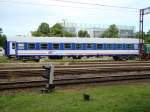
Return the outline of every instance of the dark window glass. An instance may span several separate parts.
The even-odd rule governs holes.
[[[82,48],[82,44],[78,44],[80,43],[76,44],[76,49],[81,49]]]
[[[35,43],[29,43],[28,46],[29,49],[35,49]]]
[[[133,47],[133,45],[131,44],[127,44],[127,49],[132,49]]]
[[[48,49],[48,44],[46,43],[42,43],[41,45],[41,49]]]
[[[71,48],[71,44],[67,43],[65,43],[64,46],[65,49],[67,49]]]
[[[116,48],[120,49],[122,46],[121,44],[116,44]]]
[[[89,44],[91,43],[87,44],[87,48],[92,48],[93,44]]]
[[[107,48],[110,49],[112,49],[112,44],[107,44]]]
[[[53,44],[53,49],[59,49],[59,45],[60,46],[58,43],[54,43],[56,44]]]
[[[96,48],[98,49],[102,49],[102,46],[104,45],[100,44],[96,44]]]
[[[14,43],[12,43],[12,49],[15,49],[16,48],[16,44]]]

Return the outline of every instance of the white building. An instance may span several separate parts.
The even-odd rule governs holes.
[[[102,33],[110,26],[108,25],[101,25],[93,24],[95,25],[91,24],[78,24],[65,21],[61,24],[64,26],[64,27],[66,31],[71,32],[77,35],[79,30],[87,30],[90,35],[90,37],[101,37]],[[135,27],[133,26],[125,26],[117,25],[117,26],[119,30],[119,37],[122,38],[130,38],[134,37],[134,33]]]

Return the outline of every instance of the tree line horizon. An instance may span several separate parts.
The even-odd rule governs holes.
[[[84,30],[79,30],[77,34],[72,33],[64,30],[66,29],[59,23],[54,24],[51,28],[48,23],[42,22],[38,27],[36,31],[33,31],[31,32],[32,36],[37,37],[42,37],[40,36],[45,37],[77,37],[75,36],[82,37],[90,37],[90,33],[89,35],[88,31]],[[119,38],[119,31],[116,25],[114,24],[111,25],[102,33],[101,37],[104,38]],[[0,47],[3,47],[4,49],[4,44],[6,40],[7,36],[4,34],[2,29],[0,26]],[[150,43],[150,29],[149,31],[145,33],[144,31],[144,40],[146,43]],[[141,33],[137,32],[136,32],[134,37],[132,38],[139,38],[139,34]]]
[[[65,32],[65,28],[59,23],[54,24],[51,28],[48,23],[44,23],[44,22],[40,24],[37,30],[32,32],[32,36],[38,37],[42,36],[43,37],[77,37],[75,36],[82,37],[91,37],[89,33],[87,32],[89,31],[83,30],[79,30],[77,34],[66,31]],[[101,38],[119,38],[119,30],[115,24],[110,25],[101,35]],[[147,43],[150,43],[150,29],[149,31],[145,33],[144,31],[144,37],[146,38],[144,38]],[[141,33],[138,32],[134,33],[133,39],[134,38],[139,38],[139,34]]]
[[[70,32],[66,31],[64,27],[59,23],[54,24],[51,28],[48,23],[43,23],[45,22],[41,23],[38,27],[36,31],[33,31],[31,32],[32,36],[38,37],[42,36],[43,37],[77,37],[75,36],[82,37],[90,37],[90,35],[87,30],[79,30],[77,33],[77,34]],[[119,36],[119,31],[116,25],[114,24],[113,24],[109,26],[109,28],[104,31],[101,37],[118,38]]]

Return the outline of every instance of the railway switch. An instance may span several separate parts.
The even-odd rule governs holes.
[[[54,75],[53,77],[54,73],[54,67],[51,63],[51,65],[45,66],[42,67],[46,70],[46,72],[43,76],[42,74],[42,77],[45,78],[47,83],[45,87],[42,91],[44,93],[52,92],[54,90],[55,86],[53,83]]]

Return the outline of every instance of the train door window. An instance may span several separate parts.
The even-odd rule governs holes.
[[[12,43],[12,49],[15,49],[16,48],[16,44],[14,43]]]
[[[58,50],[60,48],[60,44],[56,43],[53,44],[53,49]]]
[[[112,49],[112,44],[107,44],[107,49]]]
[[[64,49],[70,49],[71,48],[71,44],[69,43],[65,43],[64,45]]]
[[[96,44],[96,48],[98,49],[102,49],[103,45],[101,44]]]
[[[24,43],[18,43],[18,49],[24,49]]]
[[[35,43],[29,43],[28,45],[28,49],[35,49]]]
[[[116,48],[119,49],[123,48],[122,47],[122,45],[120,44],[116,44]]]
[[[41,43],[40,46],[41,49],[48,49],[48,44],[46,43]]]
[[[87,45],[88,50],[89,48],[90,50],[93,46],[93,44],[89,43]]]
[[[133,47],[133,45],[131,44],[127,44],[127,49],[132,49]]]
[[[82,44],[78,43],[77,45],[76,43],[76,49],[81,49],[82,48]]]

